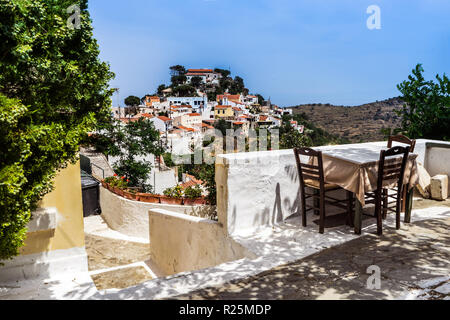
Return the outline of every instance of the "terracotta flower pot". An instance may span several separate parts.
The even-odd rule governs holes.
[[[183,200],[183,204],[186,205],[194,205],[195,203],[195,199],[191,198],[184,198]]]
[[[137,200],[137,194],[135,193],[129,192],[131,191],[124,190],[123,193],[125,198],[131,200]]]
[[[137,193],[137,195],[136,195],[139,201],[150,203],[160,203],[160,197],[161,196],[152,194],[144,193]]]
[[[117,187],[112,188],[114,189],[114,193],[118,195],[123,197],[124,195],[124,190],[121,189]]]
[[[206,200],[203,198],[184,198],[184,205],[204,205],[206,204]]]
[[[183,199],[181,198],[175,198],[164,196],[160,196],[161,203],[164,204],[182,205],[183,203]]]
[[[198,205],[206,205],[207,203],[206,199],[202,197],[200,198],[198,198],[194,199],[194,203]]]

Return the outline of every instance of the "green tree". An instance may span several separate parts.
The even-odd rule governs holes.
[[[53,178],[58,170],[65,167],[67,163],[76,161],[80,141],[85,138],[88,131],[93,131],[97,123],[109,117],[112,91],[107,84],[114,77],[107,64],[99,60],[99,51],[97,43],[93,37],[91,21],[87,8],[87,0],[0,0],[0,145],[4,146],[0,155],[0,260],[14,257],[23,243],[31,213],[45,194],[51,191]],[[65,10],[74,4],[78,4],[80,9],[80,24],[73,28],[67,21],[70,15]]]
[[[173,88],[173,93],[175,96],[184,97],[193,97],[197,96],[196,90],[193,86],[187,85],[180,85],[178,86]]]
[[[259,94],[256,94],[256,95],[258,99],[258,104],[263,105],[265,100],[263,96]]]
[[[172,76],[177,76],[184,75],[186,72],[186,70],[184,66],[178,65],[174,65],[169,68]]]
[[[139,160],[144,156],[152,155],[160,156],[163,151],[159,143],[159,132],[154,127],[153,123],[145,118],[139,118],[139,121],[130,121],[123,127],[118,120],[112,120],[111,125],[106,126],[98,135],[97,141],[103,142],[99,145],[95,144],[97,150],[103,151],[105,155],[111,155],[120,158],[113,165],[115,172],[121,176],[125,176],[129,181],[128,185],[134,187],[140,187],[145,191],[151,191],[151,185],[147,183],[151,170],[151,162],[144,160]]]
[[[191,78],[191,82],[190,83],[193,87],[198,88],[199,88],[202,83],[202,78],[198,76],[195,76]]]
[[[216,69],[215,67],[214,72],[219,73],[221,74],[223,78],[226,78],[232,73],[228,70],[217,68]]]
[[[185,84],[187,80],[187,77],[184,75],[173,75],[171,78],[171,86],[174,87],[176,87]]]
[[[126,106],[131,107],[135,106],[139,106],[141,102],[141,99],[139,97],[135,96],[129,96],[123,100]]]
[[[450,83],[449,78],[444,74],[442,77],[436,74],[437,83],[431,80],[427,82],[422,75],[423,71],[422,65],[418,64],[412,71],[412,74],[407,79],[397,86],[398,90],[403,94],[401,98],[405,103],[402,109],[396,113],[402,118],[401,123],[401,128],[404,133],[411,138],[424,138],[450,141]]]
[[[158,96],[162,96],[163,94],[163,90],[167,89],[166,88],[166,85],[164,84],[162,84],[158,86],[157,90],[157,94]]]

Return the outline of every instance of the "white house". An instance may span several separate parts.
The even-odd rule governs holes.
[[[214,84],[219,84],[219,79],[222,77],[220,73],[216,73],[211,69],[188,69],[186,74],[185,75],[187,78],[187,83],[190,83],[193,77],[199,77],[202,79],[202,83],[207,84],[205,83]]]
[[[172,119],[169,118],[164,116],[157,116],[159,117],[154,117],[149,120],[152,121],[156,129],[162,132],[166,132],[172,129]]]
[[[167,100],[171,106],[189,105],[192,106],[194,112],[200,112],[207,106],[208,100],[206,95],[202,97],[168,97]]]
[[[184,114],[177,117],[173,118],[173,125],[176,126],[183,126],[185,127],[192,128],[200,126],[202,122],[202,115],[199,113],[187,113],[189,114]]]

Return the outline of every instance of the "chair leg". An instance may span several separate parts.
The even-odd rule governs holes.
[[[323,190],[320,190],[320,212],[319,229],[319,233],[323,234],[324,233],[325,215],[325,195]]]
[[[400,228],[400,217],[402,202],[403,202],[401,196],[403,193],[403,189],[397,192],[396,212],[396,229],[399,230]]]
[[[387,189],[383,189],[383,219],[386,219],[387,215],[388,199],[388,191]]]
[[[306,208],[306,202],[305,193],[305,189],[302,190],[301,198],[302,212],[301,210],[302,218],[302,223],[303,227],[306,227],[307,225],[307,220],[306,213],[307,215]]]
[[[375,214],[377,221],[377,233],[378,235],[382,235],[382,218],[381,205],[382,189],[378,190],[377,190],[375,194]]]

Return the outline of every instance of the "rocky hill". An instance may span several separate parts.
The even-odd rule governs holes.
[[[352,107],[346,106],[338,106],[327,104],[312,104],[300,105],[292,107],[294,114],[304,114],[308,120],[316,126],[322,128],[328,132],[356,143],[359,142],[378,141],[383,140],[382,128],[395,128],[399,127],[401,118],[393,111],[401,109],[403,101],[398,98],[391,98],[389,99]]]

